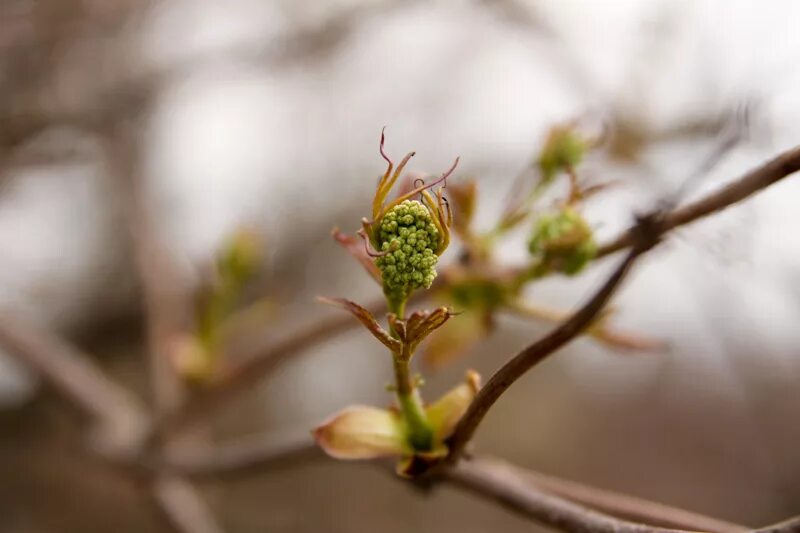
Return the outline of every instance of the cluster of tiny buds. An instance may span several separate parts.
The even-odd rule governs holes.
[[[430,287],[436,276],[435,266],[438,260],[436,253],[440,237],[439,232],[432,219],[430,211],[421,202],[414,200],[405,200],[388,211],[381,220],[378,235],[382,255],[375,262],[381,272],[385,291],[390,294],[406,295],[415,289]]]

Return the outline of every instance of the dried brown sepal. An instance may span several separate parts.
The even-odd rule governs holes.
[[[399,340],[392,337],[386,330],[381,327],[369,311],[355,302],[342,298],[336,298],[318,297],[317,300],[322,303],[339,307],[349,312],[356,318],[369,330],[371,334],[395,354],[399,354],[402,348],[402,344]]]
[[[331,234],[335,241],[343,247],[350,255],[356,259],[373,279],[380,284],[381,282],[381,276],[373,260],[368,254],[363,241],[351,235],[342,232],[338,227],[334,227]]]
[[[413,353],[421,342],[434,331],[442,326],[455,314],[448,307],[440,307],[430,311],[417,311],[413,313],[405,320],[400,320],[396,315],[389,313],[388,318],[389,324],[395,332],[402,343],[406,345],[408,353]]]

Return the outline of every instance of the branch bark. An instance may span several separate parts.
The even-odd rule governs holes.
[[[748,172],[736,180],[703,198],[684,206],[675,209],[665,215],[662,224],[662,233],[690,223],[709,215],[723,210],[749,197],[767,187],[800,170],[800,145],[783,153],[769,161]],[[635,228],[633,227],[598,248],[598,257],[603,257],[620,251],[633,245],[635,237]]]
[[[623,521],[583,507],[542,491],[532,485],[514,469],[497,462],[488,462],[478,459],[462,461],[443,470],[441,474],[448,483],[479,496],[492,500],[506,508],[540,523],[570,533],[659,533],[676,532],[681,530],[662,528]]]
[[[538,341],[524,349],[499,369],[480,390],[459,422],[449,442],[450,452],[448,459],[452,463],[458,460],[481,422],[489,410],[505,391],[531,368],[575,338],[591,324],[621,284],[638,258],[655,244],[655,237],[651,234],[650,239],[633,248],[599,290],[576,312],[567,320]]]
[[[33,325],[3,315],[0,319],[0,344],[12,356],[39,376],[52,389],[95,424],[96,444],[102,446],[127,447],[140,441],[149,425],[149,418],[143,408],[126,389],[109,379],[87,354],[82,353],[65,340]]]
[[[509,472],[513,472],[513,479],[525,483],[533,493],[528,498],[538,498],[540,492],[559,498],[625,521],[685,530],[700,530],[712,533],[743,533],[748,528],[711,517],[643,499],[558,478],[513,465],[495,458],[481,456],[478,462],[468,460],[467,465],[480,464],[485,471],[496,470],[498,478],[509,477]],[[258,475],[289,467],[301,462],[329,459],[307,435],[291,435],[280,437],[258,435],[218,446],[215,451],[192,455],[182,455],[166,459],[167,467],[196,481],[210,480],[215,481]],[[394,466],[384,460],[371,463],[394,476]],[[495,499],[496,495],[487,488],[480,496]],[[433,482],[449,480],[448,473],[441,477],[431,478]],[[529,514],[529,518],[541,521],[539,514]]]
[[[244,392],[292,358],[314,346],[357,325],[357,321],[349,315],[338,314],[312,324],[282,342],[256,342],[250,349],[251,353],[245,357],[243,363],[225,374],[208,389],[200,393],[176,410],[158,419],[156,425],[157,431],[178,431],[187,429],[198,422],[206,419],[222,407],[232,398]],[[371,313],[377,314],[385,310],[385,303],[382,299],[367,306]]]
[[[532,367],[579,335],[593,320],[611,297],[638,257],[653,247],[661,236],[675,228],[724,209],[764,189],[800,169],[800,147],[795,147],[747,173],[737,180],[717,191],[697,201],[665,213],[646,217],[616,239],[601,247],[599,253],[601,257],[632,246],[632,250],[602,287],[588,302],[566,321],[540,340],[529,346],[498,370],[481,390],[458,425],[450,441],[451,451],[449,460],[454,461],[458,459],[488,410],[511,385]]]
[[[795,533],[800,531],[800,515],[786,520],[754,531],[754,533]]]

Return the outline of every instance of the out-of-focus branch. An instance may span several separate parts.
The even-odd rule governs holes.
[[[264,472],[291,466],[300,462],[306,462],[327,457],[308,434],[279,437],[272,435],[257,435],[217,446],[215,450],[198,454],[182,454],[166,459],[167,466],[171,469],[193,479],[218,479],[257,475]]]
[[[113,124],[109,132],[109,164],[122,189],[126,219],[132,240],[137,269],[140,279],[146,323],[147,351],[153,398],[153,407],[157,416],[170,411],[186,400],[184,387],[171,359],[170,345],[189,328],[190,305],[191,301],[187,283],[179,273],[171,251],[161,240],[147,202],[141,175],[137,171],[138,162],[137,143],[128,123]],[[222,533],[221,528],[195,488],[185,478],[164,469],[158,469],[148,484],[152,500],[167,522],[178,533]],[[146,442],[168,452],[179,442],[169,442],[169,434],[163,434],[164,440]]]
[[[514,472],[513,480],[525,480],[536,498],[540,491],[626,521],[689,530],[700,530],[715,533],[743,533],[747,528],[711,517],[639,498],[594,487],[525,469],[494,458],[480,456],[480,463],[485,470],[496,470],[501,473]],[[166,459],[167,466],[174,471],[196,480],[221,480],[237,477],[258,475],[304,462],[328,458],[307,435],[292,435],[280,438],[269,435],[258,435],[218,446],[216,450],[192,455],[182,455]],[[376,466],[384,468],[394,476],[394,468],[390,463],[374,462]],[[487,489],[480,496],[495,498]],[[433,479],[447,481],[450,477],[446,474],[441,478]]]
[[[140,281],[144,311],[147,317],[146,324],[147,349],[156,413],[160,414],[175,408],[182,400],[181,384],[170,359],[169,346],[178,336],[188,328],[190,313],[188,285],[179,273],[175,262],[168,248],[161,240],[145,198],[146,193],[142,178],[137,171],[136,143],[127,124],[112,127],[109,140],[110,163],[120,185],[126,219],[132,241],[136,265]]]
[[[195,488],[181,477],[170,474],[165,474],[160,476],[154,481],[151,495],[156,507],[164,518],[175,531],[181,533],[222,533],[223,531],[217,524],[215,519],[206,505],[197,492]]]
[[[781,154],[764,164],[746,173],[738,179],[718,190],[694,202],[666,213],[661,223],[660,231],[664,233],[722,210],[743,200],[778,181],[800,170],[800,147],[796,147]],[[633,245],[635,237],[635,228],[630,228],[617,237],[600,246],[598,252],[598,257],[609,255],[622,250]]]
[[[198,394],[179,409],[157,421],[157,432],[168,428],[176,430],[187,428],[211,415],[218,409],[222,408],[229,399],[245,391],[264,378],[284,363],[312,347],[358,324],[350,315],[339,314],[310,325],[282,342],[257,342],[246,350],[250,352],[241,365],[232,369],[218,380],[207,390]],[[369,305],[367,309],[376,314],[385,310],[385,301],[382,299]]]
[[[64,399],[96,423],[96,437],[101,437],[105,440],[96,444],[126,445],[138,442],[149,425],[149,419],[141,406],[128,391],[108,378],[92,361],[90,357],[60,338],[35,326],[4,315],[0,320],[0,345],[12,356],[35,373]]]
[[[779,523],[755,530],[753,533],[795,533],[800,531],[800,515],[786,520]]]

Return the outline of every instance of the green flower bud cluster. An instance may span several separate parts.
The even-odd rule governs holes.
[[[549,182],[557,173],[579,165],[587,149],[587,142],[572,130],[568,128],[554,128],[547,139],[539,157],[538,164],[544,179]]]
[[[552,215],[544,215],[537,220],[532,236],[529,242],[529,251],[539,262],[540,268],[559,271],[569,275],[577,274],[595,257],[597,249],[592,230],[586,220],[577,212],[572,209],[566,208]]]
[[[435,266],[438,260],[436,253],[440,237],[439,232],[428,209],[417,200],[406,200],[392,208],[383,216],[377,234],[381,252],[386,254],[376,259],[376,265],[380,270],[386,294],[404,300],[414,289],[430,287],[436,276]]]

